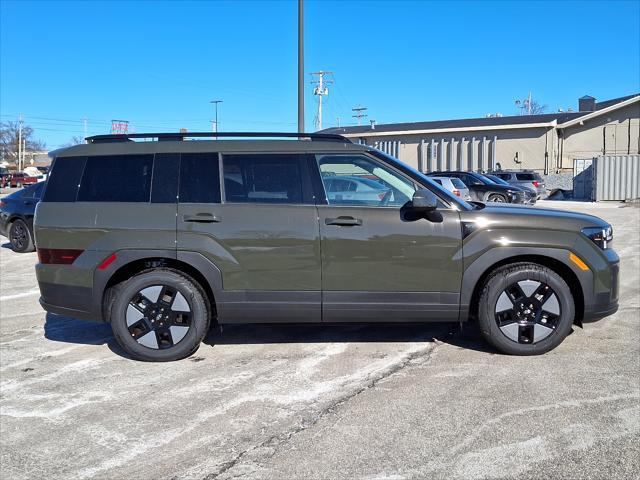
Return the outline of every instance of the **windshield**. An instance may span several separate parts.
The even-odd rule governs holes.
[[[429,186],[430,189],[453,207],[458,209],[471,210],[476,209],[473,205],[465,201],[454,195],[429,177],[410,166],[391,156],[377,149],[372,149],[368,151],[379,158],[380,158],[408,174],[424,186]]]
[[[452,183],[455,188],[460,189],[467,189],[467,187],[459,178],[453,177],[452,176],[451,181]]]
[[[472,173],[472,176],[481,182],[486,185],[495,185],[498,184],[486,176],[483,175],[478,173]]]
[[[504,180],[496,176],[492,175],[486,175],[486,177],[493,181],[493,182],[497,184],[509,186],[510,184]]]

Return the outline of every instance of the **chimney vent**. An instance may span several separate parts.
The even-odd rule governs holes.
[[[587,95],[582,97],[578,101],[578,110],[581,112],[591,112],[595,111],[596,98]]]

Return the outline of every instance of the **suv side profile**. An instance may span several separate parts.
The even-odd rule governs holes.
[[[538,173],[532,170],[499,170],[501,171],[489,172],[492,174],[512,185],[531,189],[537,192],[537,199],[540,199],[541,197],[546,195],[546,188],[544,180]]]
[[[194,353],[213,323],[461,322],[478,319],[483,336],[501,352],[519,355],[541,354],[559,346],[574,324],[615,313],[618,305],[618,257],[611,247],[612,227],[597,217],[560,211],[464,202],[414,169],[376,149],[331,134],[115,134],[88,138],[88,143],[52,152],[53,166],[35,217],[35,236],[39,259],[36,269],[43,309],[56,314],[110,323],[117,341],[132,358],[150,361],[166,361],[184,358]],[[332,195],[329,188],[338,178],[382,185],[381,194]],[[186,140],[217,135],[215,140]],[[146,136],[158,141],[132,141]]]

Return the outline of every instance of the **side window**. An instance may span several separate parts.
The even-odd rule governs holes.
[[[378,206],[401,206],[411,199],[415,190],[414,183],[387,166],[364,155],[316,155],[328,202],[332,205]],[[343,183],[345,188],[339,188]]]
[[[153,175],[151,191],[151,203],[176,203],[177,201],[180,156],[179,153],[161,153],[155,155],[153,169]]]
[[[87,157],[59,157],[54,160],[53,166],[46,183],[43,201],[48,202],[75,202],[78,191],[78,186],[86,164]]]
[[[440,178],[434,177],[430,179],[432,179],[432,180],[440,185],[443,185],[442,180]]]
[[[223,156],[224,182],[225,198],[226,202],[252,203],[270,203],[299,204],[303,203],[303,181],[301,157],[296,154],[233,154]]]
[[[536,180],[535,175],[530,173],[520,173],[516,174],[516,179],[522,181],[532,181]]]
[[[80,185],[77,201],[102,202],[149,202],[150,198],[152,168],[153,164],[153,155],[112,155],[110,156],[96,156],[88,157]]]
[[[506,181],[509,180],[510,176],[510,174],[496,174],[497,177],[501,179]]]
[[[219,157],[218,153],[190,153],[181,155],[180,166],[179,199],[180,203],[220,203]]]

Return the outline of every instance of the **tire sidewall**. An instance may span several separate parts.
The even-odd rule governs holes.
[[[121,285],[114,293],[115,297],[111,305],[110,314],[111,325],[115,336],[122,348],[135,359],[146,361],[170,361],[182,359],[190,355],[196,350],[207,332],[209,324],[209,311],[204,296],[196,285],[187,277],[168,271],[161,272],[148,272],[135,277]],[[185,297],[193,314],[191,327],[185,337],[172,347],[162,350],[151,349],[140,344],[131,337],[126,324],[126,310],[132,297],[144,288],[155,285],[165,285],[173,287]]]
[[[522,269],[512,269],[499,273],[490,279],[480,301],[479,312],[479,320],[482,333],[496,348],[505,353],[520,355],[532,355],[544,353],[558,346],[569,333],[572,327],[575,315],[575,308],[573,298],[569,287],[563,279],[550,269],[541,266],[537,268],[526,267]],[[561,310],[561,316],[557,327],[548,337],[541,341],[530,345],[516,343],[510,340],[502,333],[495,320],[495,307],[499,296],[506,288],[515,283],[523,280],[535,280],[549,285],[556,294]]]

